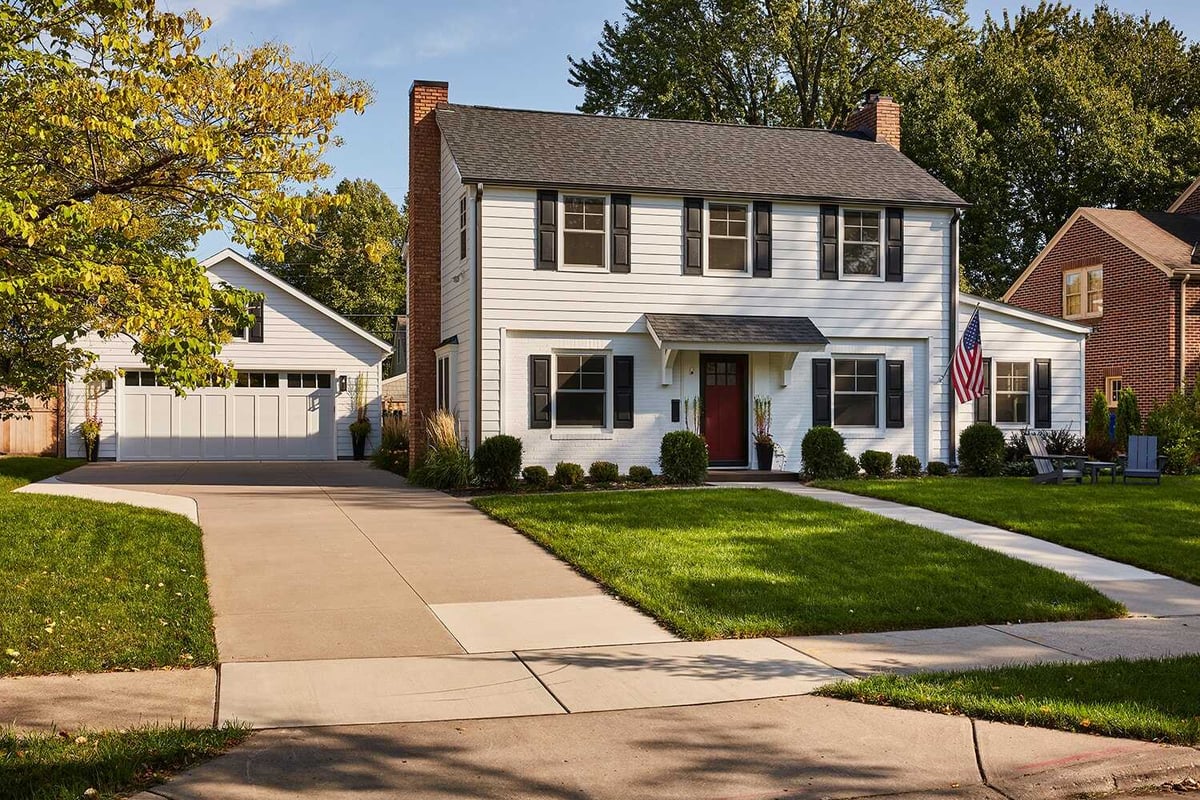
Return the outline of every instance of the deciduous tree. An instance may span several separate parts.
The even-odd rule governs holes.
[[[201,233],[223,227],[239,242],[259,252],[280,256],[284,243],[310,234],[312,217],[331,197],[296,195],[295,188],[328,175],[322,154],[333,144],[336,118],[347,111],[361,112],[369,99],[368,88],[321,65],[294,61],[286,47],[276,44],[204,54],[200,40],[209,23],[194,11],[180,15],[158,11],[151,0],[18,0],[0,5],[0,382],[24,397],[46,396],[67,370],[83,369],[95,359],[78,342],[83,332],[130,337],[135,352],[177,389],[230,379],[230,369],[219,357],[220,346],[245,319],[247,293],[213,285],[186,251]],[[22,399],[8,398],[0,412],[21,407]]]

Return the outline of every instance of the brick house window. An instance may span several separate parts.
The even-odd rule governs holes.
[[[1077,319],[1098,316],[1103,313],[1103,266],[1091,266],[1064,271],[1063,276],[1063,316],[1068,319]]]
[[[1123,381],[1121,376],[1110,376],[1105,378],[1105,395],[1110,408],[1115,408],[1118,403],[1120,393],[1123,387]]]
[[[997,362],[995,378],[995,421],[1001,423],[1029,424],[1030,370],[1030,364],[1026,362]]]

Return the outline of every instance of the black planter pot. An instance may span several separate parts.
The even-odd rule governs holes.
[[[770,471],[772,468],[774,452],[774,444],[756,443],[755,445],[758,469],[762,471]]]
[[[354,460],[364,460],[367,437],[366,435],[359,436],[361,435],[352,434],[353,456]]]
[[[85,441],[86,457],[88,462],[98,462],[99,443],[99,439]]]

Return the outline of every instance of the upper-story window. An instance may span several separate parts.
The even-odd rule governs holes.
[[[1090,266],[1068,270],[1063,273],[1063,316],[1068,319],[1073,319],[1100,316],[1103,312],[1103,266]]]
[[[732,272],[747,272],[749,259],[748,218],[748,208],[746,204],[726,203],[710,203],[708,207],[708,269]]]
[[[847,276],[870,276],[877,277],[881,274],[882,254],[881,244],[882,216],[880,210],[863,210],[847,209],[842,211],[842,246],[841,251],[842,273]]]
[[[605,264],[606,200],[600,196],[564,195],[562,201],[563,213],[562,240],[563,266],[603,268]]]

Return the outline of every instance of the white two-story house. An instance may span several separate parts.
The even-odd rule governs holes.
[[[439,407],[452,412],[469,447],[502,432],[523,440],[526,464],[605,461],[656,468],[662,434],[691,425],[706,437],[713,466],[753,467],[753,399],[770,398],[773,434],[792,470],[799,467],[802,436],[813,426],[833,425],[855,455],[868,448],[951,462],[958,430],[980,418],[1007,428],[1082,428],[1084,401],[1081,377],[1087,327],[959,294],[956,238],[967,203],[899,152],[900,108],[886,96],[870,95],[847,131],[773,128],[538,112],[450,104],[445,83],[417,81],[411,91],[409,287],[410,415],[419,442],[423,417]],[[976,403],[957,405],[946,369],[961,329],[979,308],[990,392]]]

